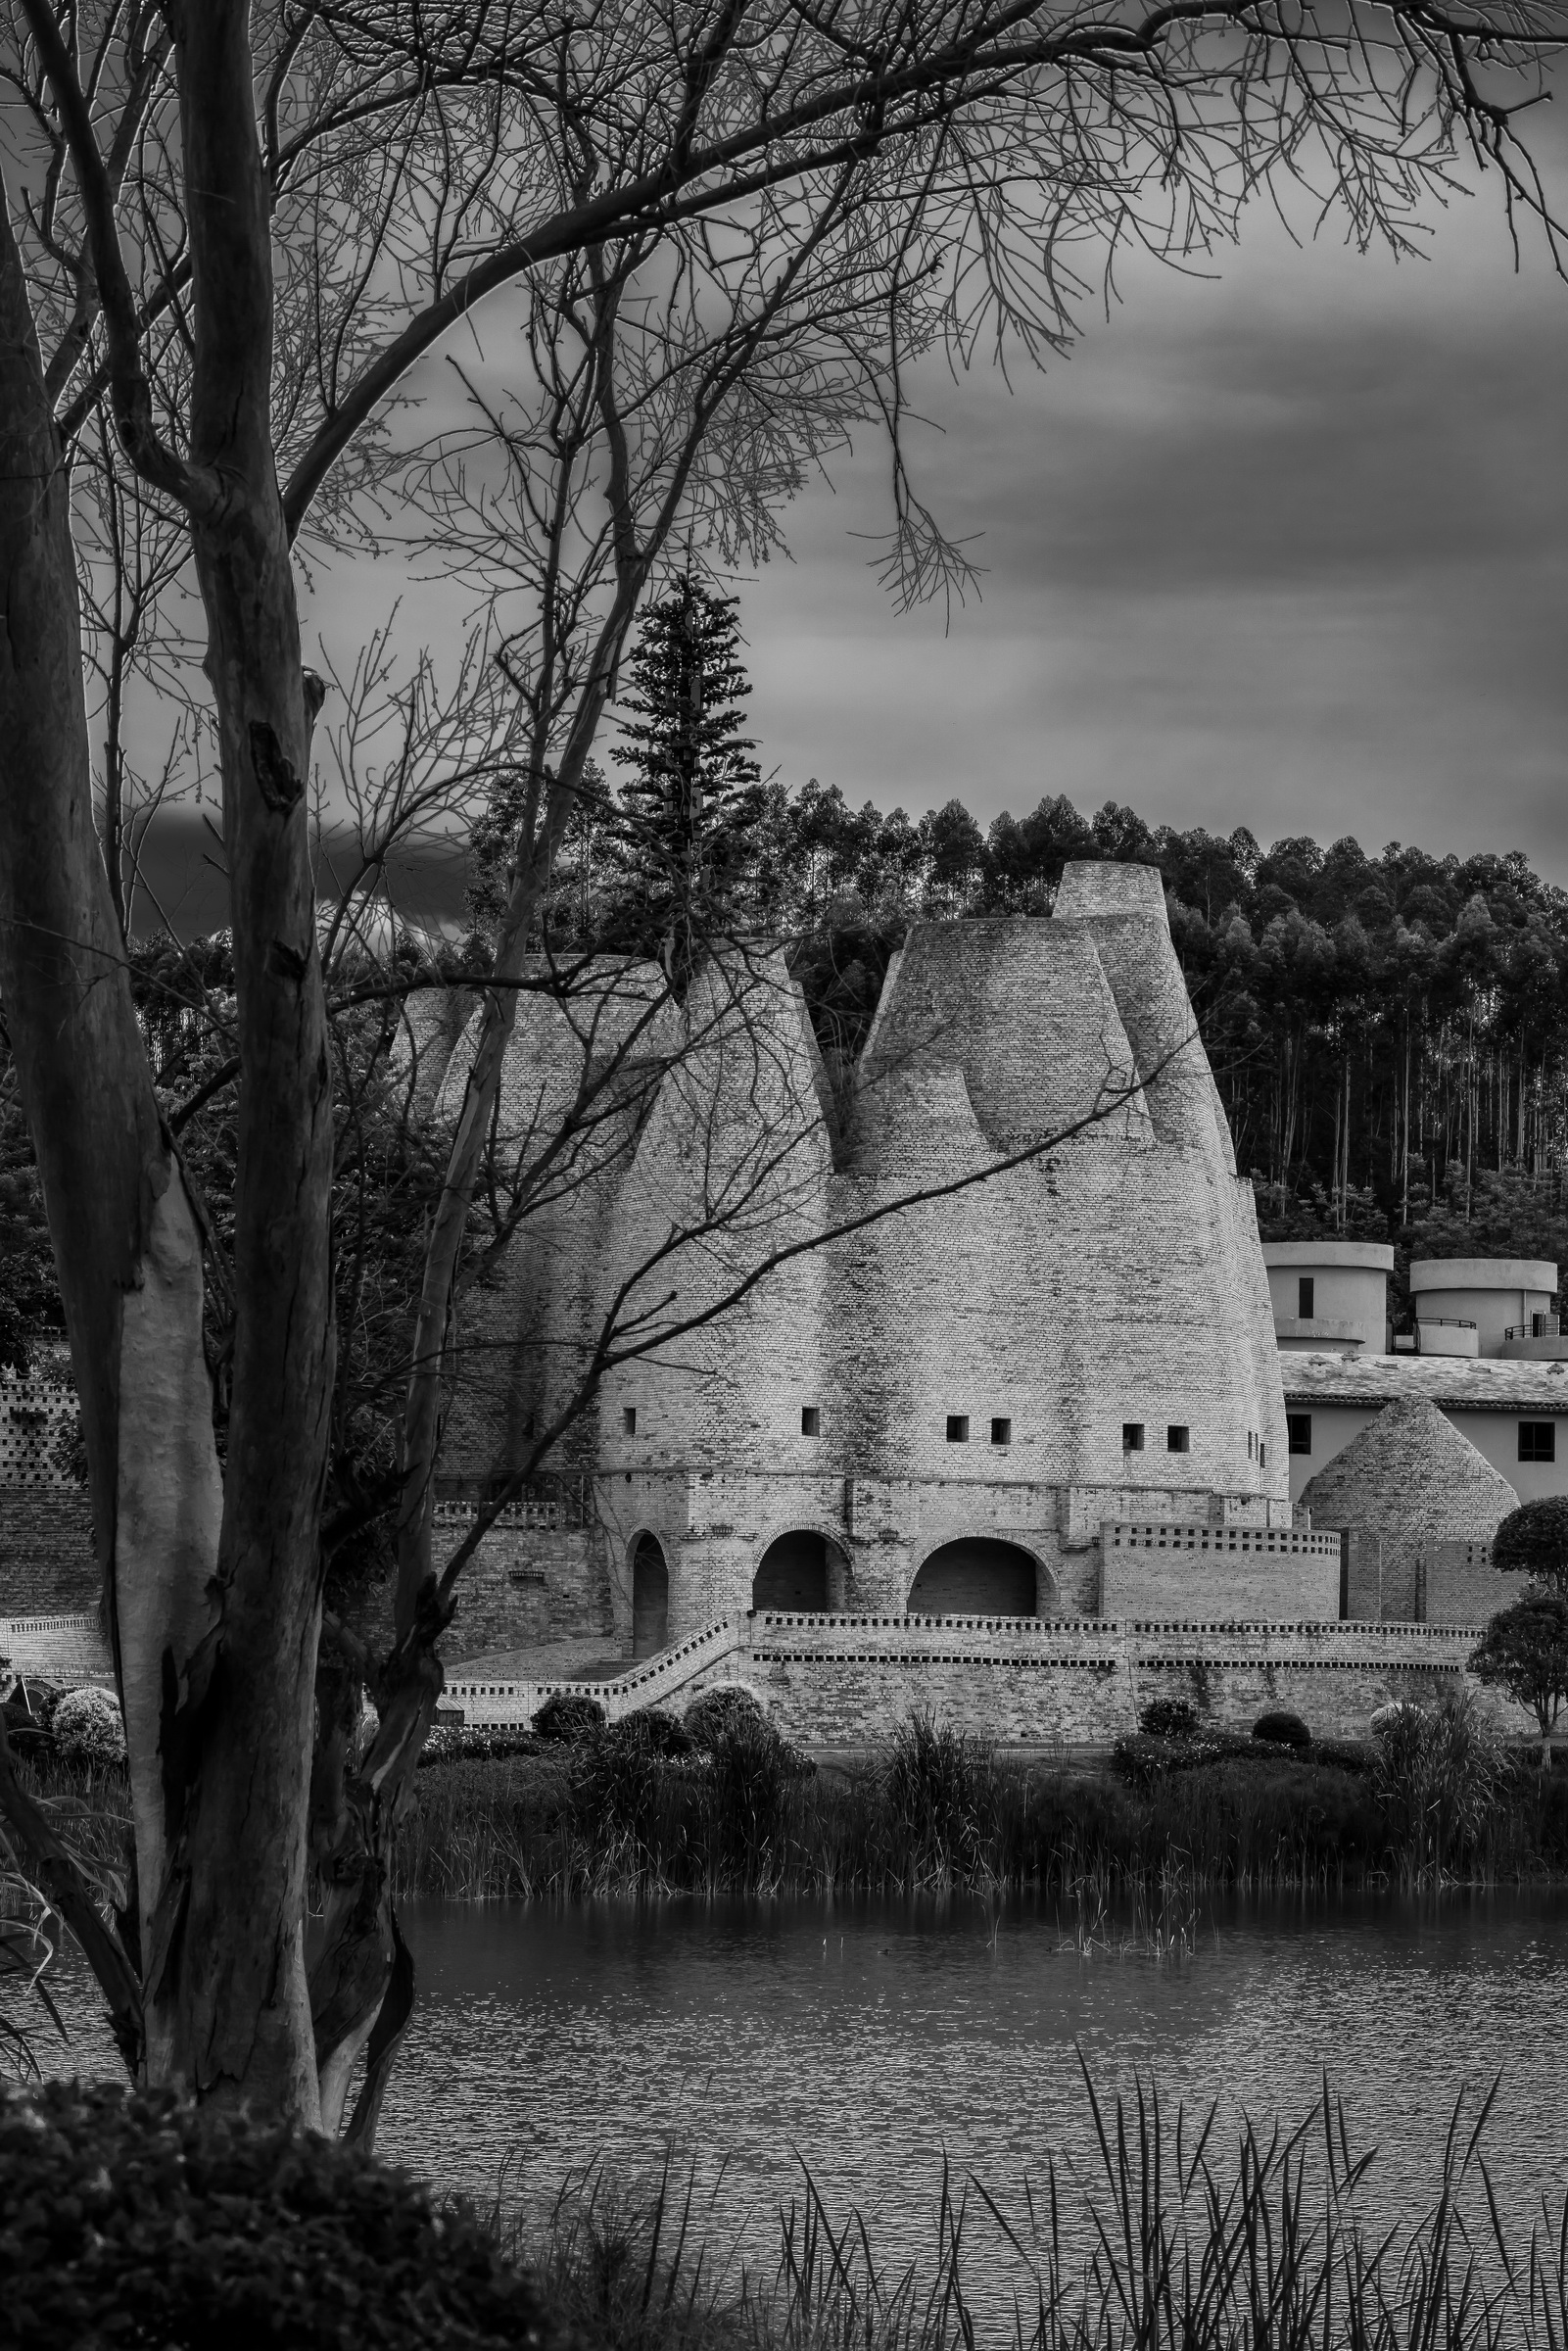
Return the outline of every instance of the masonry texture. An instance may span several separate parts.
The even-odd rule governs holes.
[[[1360,1539],[1349,1547],[1345,1614],[1357,1618],[1409,1621],[1438,1616],[1434,1596],[1449,1607],[1447,1570],[1440,1570],[1435,1594],[1431,1578],[1431,1557],[1437,1546],[1454,1544],[1489,1547],[1499,1523],[1517,1505],[1516,1492],[1429,1398],[1408,1396],[1387,1404],[1304,1490],[1301,1508],[1310,1513],[1312,1527],[1348,1530]]]
[[[615,1073],[602,1113],[466,1312],[442,1466],[448,1499],[472,1499],[510,1467],[566,1402],[614,1301],[664,1341],[604,1376],[595,1404],[543,1464],[539,1485],[587,1478],[599,1541],[584,1554],[584,1609],[606,1612],[619,1651],[674,1644],[736,1608],[987,1610],[1073,1618],[1100,1607],[1100,1529],[1106,1521],[1288,1528],[1288,1462],[1272,1319],[1250,1184],[1237,1176],[1227,1126],[1196,1030],[1154,868],[1069,866],[1053,918],[915,925],[891,968],[852,1082],[829,1084],[801,1000],[779,956],[719,957],[682,1008],[659,1003],[659,976],[636,964],[592,964],[565,999],[524,991],[506,1066],[498,1130],[524,1163],[598,1071]],[[1325,1607],[1322,1564],[1305,1552],[1274,1559],[1243,1597],[1292,1619]],[[499,1566],[461,1651],[523,1650],[540,1636],[540,1606],[522,1586],[510,1624]],[[1165,1613],[1203,1607],[1204,1570],[1185,1551],[1166,1555]],[[436,1099],[454,1108],[471,1045],[469,1031]],[[709,1322],[703,1313],[737,1289],[745,1295]]]
[[[1103,1746],[1135,1726],[1141,1707],[1156,1698],[1183,1698],[1215,1727],[1249,1731],[1262,1711],[1284,1707],[1300,1714],[1315,1736],[1365,1738],[1376,1710],[1397,1699],[1427,1703],[1467,1688],[1485,1715],[1513,1736],[1530,1731],[1534,1717],[1469,1676],[1465,1666],[1479,1635],[1472,1629],[1312,1622],[1165,1625],[1089,1620],[843,1616],[760,1611],[724,1620],[617,1680],[586,1684],[613,1717],[652,1704],[680,1713],[712,1687],[738,1686],[752,1693],[783,1734],[808,1747],[834,1749],[881,1744],[916,1711],[1004,1747]],[[548,1693],[550,1683],[466,1680],[457,1676],[448,1696],[474,1724],[527,1721]]]

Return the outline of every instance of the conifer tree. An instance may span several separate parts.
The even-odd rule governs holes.
[[[749,684],[740,656],[736,600],[714,596],[687,573],[644,616],[629,665],[631,688],[623,698],[623,745],[613,756],[627,774],[619,794],[628,928],[658,954],[674,984],[680,988],[703,936],[736,923],[748,822],[757,808],[761,782],[752,741],[740,733]]]

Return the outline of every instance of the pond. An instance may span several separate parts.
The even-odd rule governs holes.
[[[1160,1955],[1129,1921],[1101,1921],[1097,1935],[1029,1902],[687,1904],[549,1913],[420,1905],[406,1921],[424,1991],[423,2009],[388,2097],[383,2147],[435,2179],[488,2197],[503,2158],[522,2196],[545,2196],[567,2169],[601,2155],[622,2172],[647,2172],[670,2133],[711,2203],[716,2234],[761,2257],[777,2243],[776,2209],[798,2190],[804,2164],[835,2215],[858,2206],[884,2262],[929,2259],[944,2152],[955,2177],[974,2172],[1003,2206],[1022,2211],[1023,2178],[1039,2182],[1053,2153],[1087,2171],[1095,2152],[1076,2042],[1105,2100],[1153,2076],[1165,2102],[1205,2110],[1217,2096],[1230,2144],[1243,2109],[1260,2124],[1299,2121],[1321,2095],[1323,2069],[1346,2103],[1354,2145],[1379,2147],[1363,2208],[1402,2219],[1435,2187],[1455,2092],[1503,2078],[1485,2144],[1506,2214],[1527,2232],[1541,2196],[1568,2185],[1568,1894],[1218,1904],[1202,1913],[1182,1950]]]
[[[772,2269],[779,2205],[798,2193],[806,2165],[832,2214],[862,2211],[881,2265],[929,2264],[944,2152],[957,2183],[972,2172],[1015,2214],[1052,2156],[1087,2175],[1095,2154],[1075,2042],[1106,2100],[1153,2076],[1168,2108],[1219,2106],[1228,2150],[1240,2114],[1296,2124],[1320,2097],[1324,2068],[1347,2108],[1353,2146],[1379,2148],[1360,2205],[1368,2219],[1408,2219],[1431,2197],[1454,2094],[1503,2079],[1485,2141],[1505,2217],[1526,2235],[1542,2195],[1568,2187],[1568,1892],[1218,1902],[1199,1913],[1177,1949],[1161,1952],[1132,1920],[1101,1920],[1091,1934],[1048,1905],[867,1901],[607,1905],[564,1914],[505,1906],[411,1905],[403,1920],[420,1971],[421,2004],[387,2098],[381,2149],[440,2184],[489,2202],[504,2162],[509,2194],[533,2206],[594,2157],[634,2178],[657,2169],[670,2134],[713,2243]],[[109,2063],[76,1979],[70,1985],[84,2065]]]

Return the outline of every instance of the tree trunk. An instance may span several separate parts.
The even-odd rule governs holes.
[[[82,1416],[96,1547],[126,1729],[143,1948],[151,1933],[170,1851],[160,1758],[166,1687],[177,1686],[209,1626],[221,1500],[202,1334],[202,1244],[199,1224],[157,1102],[92,816],[92,792],[68,476],[51,413],[19,258],[0,191],[0,561],[7,625],[0,640],[0,989],[41,1176]],[[171,2055],[163,2030],[150,2022],[147,2075],[161,2080]]]
[[[178,20],[179,89],[195,325],[190,464],[218,494],[196,503],[191,534],[209,631],[207,668],[216,706],[230,894],[240,1067],[234,1225],[235,1342],[214,1629],[165,1747],[181,1845],[148,1964],[147,1996],[171,2018],[181,2070],[206,2099],[253,2105],[313,2126],[320,2115],[304,1949],[306,1833],[319,1607],[319,1531],[333,1368],[329,1223],[333,1142],[327,1032],[307,831],[307,780],[313,707],[307,704],[293,573],[271,445],[272,300],[269,195],[258,144],[246,9],[235,0],[211,0]]]

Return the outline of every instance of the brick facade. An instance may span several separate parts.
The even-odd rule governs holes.
[[[777,956],[711,968],[685,1007],[646,1017],[658,977],[635,965],[596,964],[566,1005],[525,994],[506,1065],[499,1130],[520,1154],[561,1115],[596,1059],[626,1049],[626,1113],[599,1122],[557,1198],[531,1215],[492,1282],[465,1306],[458,1383],[442,1463],[446,1492],[472,1492],[509,1465],[569,1396],[590,1339],[629,1276],[628,1312],[667,1330],[728,1294],[770,1251],[844,1231],[770,1271],[734,1307],[613,1370],[547,1468],[591,1478],[602,1544],[583,1564],[619,1643],[630,1647],[640,1561],[662,1561],[670,1643],[753,1601],[765,1559],[816,1552],[823,1606],[901,1611],[918,1603],[917,1578],[959,1597],[1032,1587],[1037,1611],[1069,1618],[1098,1606],[1098,1530],[1109,1519],[1289,1527],[1288,1462],[1272,1319],[1250,1184],[1238,1177],[1224,1115],[1197,1034],[1154,869],[1069,867],[1054,918],[916,925],[893,964],[849,1093],[829,1089],[800,997]],[[522,1586],[508,1629],[504,1585],[485,1601],[484,1648],[527,1647],[541,1613]],[[640,1097],[635,1059],[644,1043],[667,1057]],[[1298,1615],[1322,1604],[1312,1576],[1277,1607]],[[723,1202],[720,1226],[670,1246]],[[457,1053],[442,1098],[454,1102],[467,1062]]]
[[[9,1616],[67,1615],[97,1610],[101,1596],[94,1557],[91,1512],[85,1494],[78,1488],[37,1486],[0,1488],[0,1614]]]

